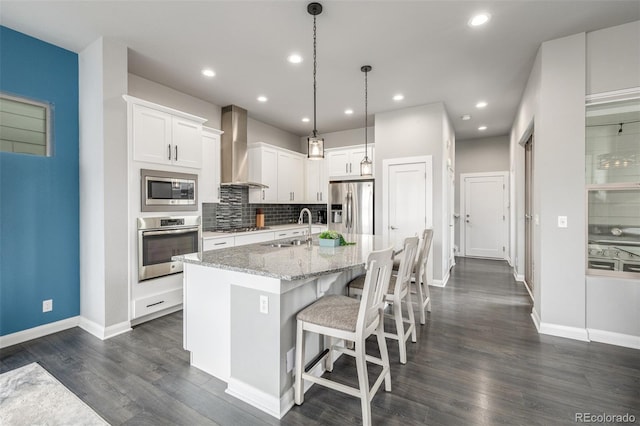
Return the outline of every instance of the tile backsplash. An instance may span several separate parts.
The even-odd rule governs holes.
[[[203,203],[202,214],[203,231],[212,231],[243,227],[255,226],[256,220],[256,208],[262,208],[265,218],[265,226],[272,226],[297,222],[301,210],[306,207],[311,210],[314,223],[318,222],[318,212],[322,211],[326,213],[326,205],[310,204],[249,204],[248,187],[234,186],[225,186],[220,188],[221,203]]]

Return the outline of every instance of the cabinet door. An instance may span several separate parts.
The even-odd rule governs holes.
[[[283,202],[304,202],[304,162],[302,157],[283,152],[278,152],[278,201]]]
[[[220,170],[220,136],[212,133],[204,133],[202,138],[203,148],[202,170],[200,175],[200,179],[198,184],[200,193],[200,201],[204,203],[210,203],[219,202]]]
[[[269,188],[262,188],[258,189],[250,188],[249,193],[250,203],[270,203],[278,201],[278,174],[277,169],[278,155],[277,151],[263,147],[259,148],[253,148],[249,150],[249,180],[267,185]]]
[[[174,117],[172,121],[172,136],[173,144],[172,148],[173,160],[174,165],[193,168],[202,168],[202,126],[198,123],[191,121]]]
[[[329,177],[338,176],[342,176],[349,175],[349,167],[350,159],[349,152],[345,150],[339,151],[332,151],[328,153],[326,157],[328,164],[327,168]]]
[[[162,164],[171,164],[173,146],[171,142],[172,132],[172,115],[153,109],[139,105],[133,105],[133,138],[134,160],[139,161],[150,162]]]
[[[306,202],[311,203],[322,203],[326,202],[327,191],[328,187],[328,181],[326,177],[325,167],[326,165],[325,160],[306,160]]]

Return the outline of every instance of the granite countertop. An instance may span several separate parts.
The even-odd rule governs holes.
[[[352,235],[344,238],[357,244],[337,247],[320,247],[316,236],[310,245],[291,246],[279,248],[270,246],[275,243],[290,241],[292,238],[235,247],[219,250],[214,250],[173,257],[174,260],[180,260],[187,263],[269,277],[290,281],[310,278],[364,266],[368,255],[371,251],[384,249],[392,245],[388,240],[380,236],[362,235]]]
[[[253,231],[240,232],[236,232],[230,233],[231,232],[209,231],[203,231],[202,236],[204,239],[234,236],[241,235],[254,234],[270,232],[275,232],[288,229],[306,228],[309,225],[306,223],[302,224],[294,223],[278,225],[269,226],[268,229],[264,229]],[[317,223],[313,222],[311,226],[327,226],[327,223]]]

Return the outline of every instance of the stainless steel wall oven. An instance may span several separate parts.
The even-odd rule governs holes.
[[[140,281],[176,273],[183,272],[183,263],[170,260],[172,256],[192,253],[200,251],[201,231],[201,221],[199,216],[186,216],[184,217],[152,217],[138,218],[138,277]]]

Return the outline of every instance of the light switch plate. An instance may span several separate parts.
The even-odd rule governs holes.
[[[567,216],[558,216],[558,227],[561,228],[567,228],[568,226],[567,220]]]
[[[260,313],[267,314],[268,314],[269,310],[269,301],[268,296],[264,295],[260,295]]]

